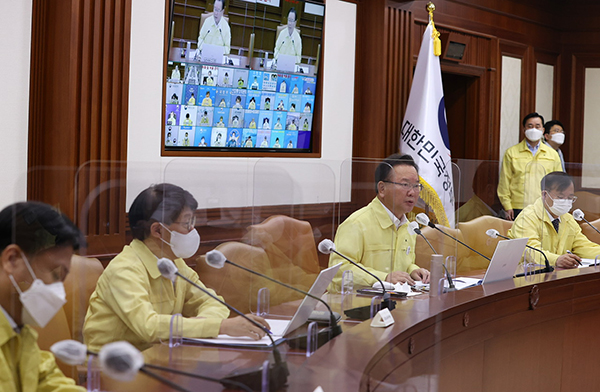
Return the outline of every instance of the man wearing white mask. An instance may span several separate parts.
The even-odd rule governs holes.
[[[527,206],[515,220],[512,227],[508,232],[508,238],[529,238],[527,245],[543,250],[551,264],[561,268],[574,268],[578,266],[582,258],[595,258],[600,252],[600,245],[592,242],[583,234],[579,225],[569,212],[573,203],[577,198],[574,194],[574,187],[572,178],[561,170],[547,175],[541,181],[542,196],[534,204]]]
[[[540,196],[539,183],[543,176],[549,173],[562,170],[560,159],[556,151],[540,141],[543,134],[544,119],[539,113],[529,113],[523,120],[523,130],[525,138],[519,143],[507,149],[503,158],[497,193],[506,213],[506,218],[513,221],[523,208],[532,203]]]
[[[555,150],[556,150],[560,158],[563,171],[566,171],[564,157],[562,152],[559,147],[564,144],[565,139],[565,135],[564,128],[561,122],[557,120],[552,120],[544,123],[544,142],[549,145]]]
[[[165,340],[169,338],[171,315],[179,313],[183,316],[182,336],[192,338],[216,337],[219,333],[232,336],[248,336],[257,340],[264,336],[264,332],[240,316],[228,319],[229,311],[226,307],[183,280],[178,278],[174,283],[161,275],[157,265],[158,258],[168,258],[175,263],[180,273],[200,286],[204,286],[195,271],[188,267],[183,259],[194,256],[200,244],[200,237],[195,227],[195,211],[198,204],[191,194],[178,186],[164,183],[152,186],[140,193],[133,202],[129,212],[130,225],[134,240],[110,262],[98,281],[96,289],[91,298],[84,326],[84,341],[92,351],[98,351],[104,344],[125,339],[142,351],[161,339]],[[269,328],[265,320],[257,316],[247,316]]]
[[[79,248],[82,237],[76,226],[65,216],[46,204],[34,202],[23,202],[8,206],[0,212],[0,348],[0,391],[71,391],[84,392],[84,388],[76,386],[74,380],[65,377],[56,364],[53,354],[39,349],[37,342],[37,333],[31,326],[43,327],[51,320],[66,302],[66,297],[63,282],[69,270],[73,251]]]

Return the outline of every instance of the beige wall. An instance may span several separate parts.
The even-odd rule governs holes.
[[[553,103],[554,81],[554,66],[540,63],[537,63],[536,72],[536,112],[540,113],[544,117],[545,121],[553,120]]]
[[[501,110],[500,133],[500,152],[499,156],[501,160],[506,149],[519,142],[521,137],[520,110],[521,82],[521,60],[517,58],[506,56],[502,56]]]
[[[340,168],[342,161],[351,158],[352,152],[356,5],[338,0],[329,0],[326,5],[324,46],[322,159],[268,159],[236,158],[229,159],[199,158],[188,158],[169,164],[174,158],[160,157],[161,133],[163,52],[164,0],[133,0],[132,16],[128,148],[128,183],[127,207],[139,192],[151,184],[161,181],[177,182],[197,195],[209,195],[205,198],[198,196],[200,207],[225,207],[248,206],[260,203],[311,203],[337,200],[340,193]],[[283,196],[255,189],[255,167],[264,175],[272,175],[286,185]],[[335,186],[334,190],[327,188],[324,194],[314,177],[330,178]],[[348,174],[343,182],[343,200],[349,200],[348,184],[350,179]],[[256,184],[266,182],[261,178]],[[293,200],[286,201],[293,193]]]
[[[28,139],[29,83],[32,7],[32,0],[1,0],[0,5],[0,52],[2,56],[0,63],[0,73],[3,77],[2,86],[2,95],[0,107],[0,118],[2,118],[2,143],[0,143],[0,163],[2,167],[0,171],[0,181],[2,188],[0,195],[0,209],[16,201],[20,201],[26,198],[27,145]]]

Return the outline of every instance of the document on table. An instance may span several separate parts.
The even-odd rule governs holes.
[[[234,337],[223,334],[224,335],[219,335],[215,338],[185,338],[186,341],[193,342],[197,342],[209,344],[220,345],[258,347],[266,347],[271,345],[271,340],[266,336],[259,340],[255,340],[249,337],[242,336],[238,337]],[[291,320],[268,319],[266,320],[271,327],[270,329],[272,333],[271,336],[277,345],[286,340],[282,335],[290,321]]]

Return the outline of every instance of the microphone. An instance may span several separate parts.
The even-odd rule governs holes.
[[[434,254],[438,254],[434,248],[425,236],[424,236],[419,228],[419,223],[414,221],[409,223],[408,230],[410,234],[416,234],[420,236],[424,239],[431,249]]]
[[[545,264],[545,268],[538,270],[532,272],[531,274],[537,274],[549,272],[553,272],[554,268],[551,266],[547,257],[543,251],[526,244],[527,248],[534,250],[542,254],[544,258]],[[485,234],[492,238],[496,238],[499,237],[508,240],[511,238],[505,236],[501,234],[495,229],[489,229],[488,229]],[[525,276],[525,273],[515,275],[515,277],[520,277]]]
[[[580,209],[575,209],[572,214],[575,220],[579,221],[583,220],[592,228],[599,234],[600,234],[600,231],[594,226],[586,219],[585,220],[585,216],[582,210]]]
[[[201,46],[202,46],[207,36],[211,31],[209,28],[202,39],[202,40],[201,44],[200,41],[197,46],[198,46],[198,50],[201,50]]]
[[[285,39],[284,39],[279,46],[279,48],[276,48],[276,51],[274,51],[274,59],[277,59],[280,51],[282,47],[285,43]]]
[[[206,263],[213,268],[220,269],[227,263],[248,272],[287,288],[293,290],[318,301],[325,305],[330,315],[330,325],[328,333],[323,336],[319,332],[318,347],[320,347],[328,341],[342,333],[341,326],[337,324],[335,315],[326,301],[305,291],[277,280],[268,276],[257,272],[248,268],[235,263],[227,259],[223,253],[218,250],[213,250],[206,253]],[[307,337],[304,335],[299,343],[300,348]],[[289,339],[287,344],[291,343],[291,347],[296,344],[293,340]]]
[[[86,345],[76,340],[64,340],[55,343],[50,347],[50,351],[60,360],[72,366],[85,364],[87,356],[97,356],[99,354],[88,350]],[[223,380],[218,379],[186,372],[161,366],[148,364],[143,364],[142,368],[149,368],[208,381],[217,382],[223,382]],[[133,346],[127,349],[120,348],[131,353],[124,357],[122,355],[120,360],[121,362],[124,358],[130,368],[132,359],[135,355],[133,350],[138,350]],[[251,392],[251,389],[245,385],[234,381],[227,381],[231,386],[235,386],[245,390]],[[109,348],[108,353],[111,358],[116,357],[115,348]],[[110,366],[114,368],[117,359],[110,360]],[[131,359],[126,359],[130,357]]]
[[[221,28],[218,28],[218,29],[220,33],[221,39],[222,37],[223,46],[227,46],[226,45],[224,38],[222,34],[222,32]]]
[[[282,388],[286,385],[289,372],[286,363],[282,361],[280,353],[273,339],[269,330],[262,325],[248,317],[237,309],[218,298],[207,290],[181,274],[178,270],[174,262],[166,258],[162,258],[157,261],[158,268],[162,276],[174,282],[177,276],[181,278],[207,295],[218,302],[224,305],[232,311],[245,319],[254,325],[265,331],[266,335],[271,341],[272,351],[275,362],[269,369],[269,385],[271,390],[278,390]],[[245,371],[236,372],[224,378],[221,382],[223,384],[225,380],[230,381],[236,381],[244,384],[255,390],[260,390],[262,383],[262,365],[256,369],[252,369]]]
[[[429,220],[429,217],[424,213],[419,213],[416,217],[417,222],[422,225],[430,227],[437,230],[448,237],[453,239],[462,245],[481,256],[491,262],[490,258],[477,251],[468,245],[447,233],[442,230]]]
[[[418,235],[422,237],[426,242],[429,246],[434,254],[438,254],[434,248],[419,228],[419,222],[411,221],[408,226],[408,230],[411,235]],[[455,291],[456,289],[450,273],[444,263],[441,263],[445,271],[446,277],[448,281],[449,286],[447,291]]]
[[[296,57],[298,57],[298,55],[297,51],[295,47],[295,43],[293,37],[291,40],[294,51]]]
[[[367,270],[362,266],[336,250],[334,242],[329,239],[324,239],[319,243],[318,248],[319,251],[324,254],[329,254],[332,252],[343,258],[355,266],[376,279],[380,284],[382,289],[383,299],[381,305],[381,309],[387,309],[391,310],[395,309],[396,301],[392,300],[389,292],[387,292],[383,283],[377,276]],[[349,317],[362,320],[366,320],[370,318],[370,306],[364,306],[346,310],[344,313]]]

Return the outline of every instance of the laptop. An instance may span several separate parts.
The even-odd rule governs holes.
[[[308,321],[309,317],[319,301],[307,296],[303,300],[290,321],[277,319],[267,319],[272,331],[272,337],[277,345],[285,340],[284,336],[290,332],[298,328]],[[248,337],[233,337],[226,335],[220,335],[216,338],[207,339],[203,338],[185,338],[185,340],[205,343],[210,344],[234,346],[241,346],[259,348],[263,348],[272,344],[268,336],[256,341]],[[342,263],[338,264],[323,270],[319,274],[308,292],[312,295],[319,298],[324,294],[327,288],[337,273]]]
[[[481,283],[484,284],[508,279],[512,279],[519,263],[522,258],[525,248],[529,238],[517,238],[519,239],[514,239],[499,241],[496,248],[484,277]]]
[[[281,334],[283,336],[305,324],[319,301],[306,295],[292,318]],[[308,292],[312,295],[319,298],[323,295],[337,273],[342,263],[341,262],[337,264],[321,271]]]

